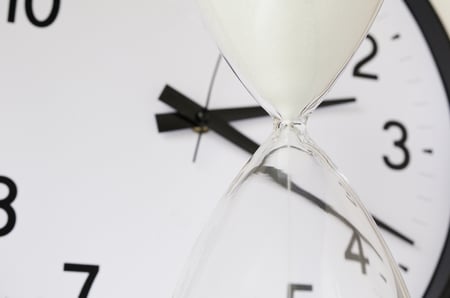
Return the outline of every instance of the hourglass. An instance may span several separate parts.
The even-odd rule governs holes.
[[[252,95],[273,116],[274,132],[247,163],[220,202],[194,248],[184,275],[176,290],[174,298],[249,298],[356,297],[360,298],[383,297],[410,297],[397,267],[373,220],[347,182],[323,151],[312,141],[307,132],[307,121],[311,113],[318,105],[322,96],[329,88],[364,38],[381,4],[381,0],[198,0],[202,12],[226,60]]]

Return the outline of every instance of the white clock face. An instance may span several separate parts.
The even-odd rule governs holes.
[[[0,50],[0,177],[0,214],[0,297],[76,297],[82,290],[91,297],[167,297],[171,295],[191,247],[215,204],[250,155],[213,132],[202,134],[195,161],[192,162],[199,135],[189,129],[159,134],[154,114],[174,111],[157,100],[167,84],[204,106],[219,53],[203,27],[194,4],[190,1],[132,1],[125,6],[121,1],[87,1],[17,0],[15,9],[12,0],[0,3],[0,11],[8,11],[8,19],[0,20],[0,35],[4,41]],[[349,179],[370,212],[402,235],[381,229],[400,266],[413,297],[422,297],[433,275],[447,237],[450,214],[450,186],[445,182],[450,172],[450,123],[448,101],[441,78],[424,37],[406,5],[401,1],[387,0],[369,36],[326,99],[356,99],[352,103],[320,109],[312,115],[310,126],[311,135],[326,151]],[[209,109],[256,105],[225,64],[221,62],[212,88]],[[268,117],[232,123],[236,128],[260,144],[270,134],[271,122]],[[53,6],[54,16],[45,21]],[[92,282],[85,283],[88,275]]]
[[[329,96],[336,97],[353,96],[357,98],[357,103],[351,107],[342,107],[338,113],[331,109],[318,112],[312,119],[313,128],[311,133],[340,167],[372,214],[393,226],[415,243],[408,242],[384,230],[383,234],[402,270],[409,289],[415,298],[423,295],[438,263],[448,230],[450,203],[450,188],[447,181],[450,170],[450,129],[448,100],[428,48],[411,14],[400,1],[385,1],[384,7],[371,31],[371,40],[366,41]],[[378,75],[378,80],[355,78],[353,74],[355,63],[375,52],[375,43],[379,46],[373,59],[362,68],[365,73]]]

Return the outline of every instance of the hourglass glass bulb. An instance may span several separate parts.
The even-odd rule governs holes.
[[[293,298],[310,297],[333,298],[407,298],[409,295],[396,265],[373,220],[347,182],[327,156],[308,136],[305,120],[331,85],[363,39],[381,4],[381,0],[199,0],[200,6],[224,56],[247,88],[274,118],[274,131],[267,141],[262,145],[242,170],[216,209],[194,248],[184,275],[173,298]]]
[[[296,120],[305,109],[318,104],[318,99],[326,92],[355,51],[365,36],[381,4],[381,0],[230,0],[198,0],[203,14],[224,56],[252,94],[267,111],[273,116],[287,120]]]

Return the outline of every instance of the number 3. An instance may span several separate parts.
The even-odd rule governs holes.
[[[393,163],[389,157],[385,155],[383,159],[386,165],[390,168],[394,170],[402,170],[406,168],[409,164],[410,162],[410,153],[407,147],[406,146],[406,142],[408,139],[408,133],[406,128],[404,125],[397,121],[388,121],[384,126],[384,130],[388,130],[392,127],[397,127],[401,132],[401,138],[398,140],[394,142],[394,146],[398,148],[403,152],[404,156],[403,160],[399,163]]]

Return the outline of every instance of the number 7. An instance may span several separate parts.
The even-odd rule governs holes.
[[[99,271],[99,266],[97,265],[87,265],[73,264],[65,263],[64,266],[64,271],[75,272],[84,272],[88,273],[88,276],[83,286],[79,295],[79,298],[87,298],[91,287],[95,279],[95,278]]]

